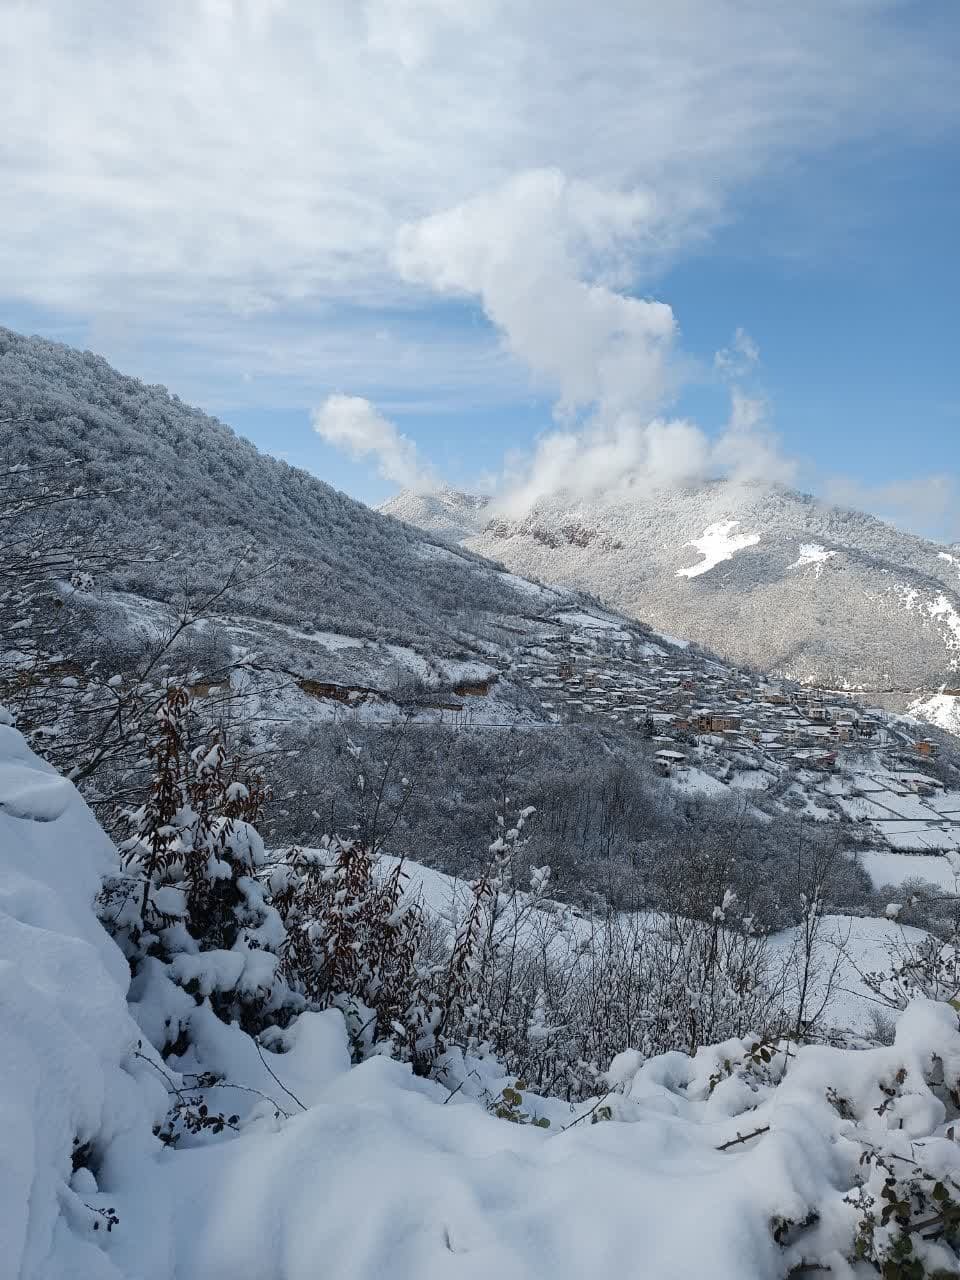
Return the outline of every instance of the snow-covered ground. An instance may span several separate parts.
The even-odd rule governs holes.
[[[821,923],[821,954],[813,984],[813,1005],[826,994],[828,979],[830,983],[830,997],[825,1014],[826,1025],[865,1034],[870,1028],[874,1011],[881,1005],[864,981],[863,975],[888,971],[895,959],[910,952],[925,936],[922,930],[900,925],[893,919],[825,915]],[[787,929],[771,938],[770,948],[775,964],[778,958],[786,963],[799,944],[797,929]]]
[[[319,1274],[339,1280],[490,1280],[642,1275],[719,1280],[778,1280],[803,1261],[845,1276],[859,1219],[850,1193],[864,1176],[863,1145],[924,1158],[941,1178],[960,1178],[960,1149],[945,1136],[947,1113],[929,1064],[935,1059],[954,1088],[960,1057],[956,1015],[949,1007],[919,1000],[901,1019],[894,1046],[856,1052],[814,1047],[761,1061],[749,1039],[644,1061],[628,1048],[614,1060],[595,1100],[578,1104],[522,1093],[522,1113],[549,1125],[507,1122],[491,1113],[511,1081],[491,1059],[449,1060],[455,1091],[382,1056],[351,1067],[344,1021],[336,1011],[302,1014],[266,1048],[181,992],[191,1013],[191,1065],[225,1076],[206,1096],[237,1114],[236,1131],[187,1137],[180,1148],[164,1148],[153,1132],[169,1103],[170,1070],[151,1048],[142,1028],[164,1016],[164,1004],[145,983],[128,1007],[128,965],[93,915],[93,895],[117,856],[72,787],[32,756],[12,727],[0,723],[0,1269],[15,1280],[311,1280]],[[857,956],[867,966],[886,944],[892,923],[855,921]],[[956,1255],[918,1238],[930,1265],[950,1274]],[[424,886],[441,903],[444,879],[422,872]],[[770,1224],[807,1221],[812,1225],[781,1232]]]
[[[567,625],[588,630],[600,629],[610,634],[608,638],[615,638],[612,633],[623,633],[623,619],[600,611],[589,611],[582,609],[568,609],[554,615],[557,621]]]
[[[671,785],[677,790],[685,792],[711,796],[719,796],[727,793],[726,785],[711,774],[695,766],[691,766],[676,771],[671,778]]]
[[[915,701],[908,707],[908,714],[919,720],[929,723],[960,737],[960,696],[948,694],[938,693],[928,698]]]
[[[800,545],[798,559],[789,566],[789,568],[803,568],[811,565],[815,566],[815,575],[819,578],[823,571],[824,564],[836,555],[836,551],[828,550],[819,543],[806,543]]]
[[[690,642],[662,632],[655,631],[651,634],[671,646],[682,650],[689,648]]]
[[[925,856],[890,852],[885,850],[868,850],[860,853],[859,858],[875,887],[885,885],[898,886],[909,880],[917,879],[954,893],[960,884],[960,860],[953,856]]]
[[[869,1029],[877,1002],[861,975],[888,969],[892,959],[913,947],[925,936],[922,930],[900,925],[894,920],[835,915],[826,915],[821,924],[822,943],[818,971],[821,977],[813,983],[816,989],[836,964],[838,972],[832,984],[832,994],[825,1012],[825,1022],[830,1026],[862,1033]],[[464,882],[439,871],[406,860],[404,864],[410,878],[410,892],[420,898],[427,909],[441,920],[452,921],[461,918],[469,898],[469,888]],[[769,945],[771,973],[778,975],[798,947],[800,936],[798,928],[788,928],[772,936]],[[529,916],[524,927],[537,947],[550,931]],[[592,927],[586,917],[575,917],[571,928],[586,938]],[[892,861],[935,862],[947,866],[946,859],[914,859],[886,854]],[[647,927],[655,927],[659,919],[655,912],[639,916]],[[389,869],[396,865],[396,859],[385,859]],[[787,1000],[790,1005],[792,998],[788,990]]]
[[[530,581],[507,571],[502,571],[498,576],[517,590],[531,596],[541,603],[545,604],[556,603],[570,594],[560,589],[541,585]]]
[[[693,540],[688,544],[697,550],[703,558],[700,562],[690,567],[677,570],[676,576],[691,578],[697,577],[709,571],[725,560],[731,559],[736,552],[760,542],[759,534],[733,534],[732,531],[739,522],[735,520],[726,520],[709,526],[699,538]]]
[[[736,790],[747,791],[764,791],[771,785],[772,779],[771,775],[761,770],[735,770],[731,776],[728,785]]]

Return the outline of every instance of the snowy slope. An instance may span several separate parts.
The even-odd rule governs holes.
[[[444,487],[428,494],[405,490],[389,503],[389,514],[418,528],[427,529],[455,544],[478,532],[486,522],[489,499],[482,495],[473,495]]]
[[[240,615],[310,633],[330,632],[364,641],[394,643],[431,655],[468,659],[504,639],[504,627],[538,612],[538,594],[475,555],[370,510],[311,475],[264,454],[216,420],[188,406],[165,390],[119,374],[98,356],[37,338],[27,338],[0,327],[0,423],[0,467],[72,465],[71,478],[97,497],[59,507],[58,516],[68,527],[95,528],[120,548],[133,548],[133,563],[97,583],[161,602],[182,597],[185,588],[200,599],[222,587],[235,564],[241,566],[224,604]]]
[[[736,662],[778,672],[797,679],[888,695],[900,711],[917,691],[937,689],[960,664],[960,558],[936,544],[905,533],[863,513],[844,510],[782,486],[735,485],[719,482],[693,490],[676,490],[618,500],[549,497],[521,517],[476,505],[460,518],[463,545],[504,561],[513,571],[566,587],[583,589],[669,633],[686,636]],[[427,528],[438,528],[428,495],[414,500],[403,493],[380,508]]]
[[[597,1098],[573,1107],[559,1099],[522,1095],[523,1110],[548,1126],[508,1123],[491,1113],[509,1080],[491,1059],[449,1059],[455,1087],[413,1077],[409,1066],[378,1056],[351,1068],[344,1024],[336,1011],[302,1014],[282,1036],[287,1053],[274,1054],[192,1002],[197,1070],[216,1070],[239,1090],[237,1131],[164,1150],[152,1132],[176,1080],[151,1052],[127,1008],[127,965],[94,918],[92,898],[114,855],[73,788],[30,755],[18,733],[0,725],[0,986],[4,1035],[0,1043],[0,1246],[4,1276],[22,1280],[314,1280],[319,1273],[341,1280],[440,1280],[447,1277],[580,1280],[587,1275],[711,1276],[715,1280],[776,1280],[804,1261],[843,1274],[859,1222],[851,1193],[864,1177],[863,1149],[907,1153],[953,1184],[960,1178],[960,1151],[946,1135],[943,1087],[955,1087],[960,1066],[960,1035],[952,1009],[919,1000],[902,1016],[894,1046],[854,1052],[813,1046],[756,1064],[751,1039],[643,1060],[627,1046],[613,1061]],[[942,1243],[916,1240],[929,1265],[951,1274],[957,1256]],[[135,1008],[141,1022],[164,1016],[163,1001],[141,983]],[[772,1229],[779,1221],[808,1224],[788,1233]]]
[[[907,709],[909,714],[919,720],[932,724],[945,731],[960,737],[960,692],[950,694],[938,693],[926,698],[920,698],[911,703]]]
[[[129,977],[126,961],[95,919],[92,906],[101,878],[117,856],[73,788],[30,753],[17,731],[0,722],[0,1133],[0,1270],[7,1277],[105,1277],[117,1275],[96,1246],[95,1209],[110,1206],[87,1170],[71,1176],[71,1158],[76,1146],[90,1144],[106,1167],[138,1160],[152,1146],[151,1125],[166,1113],[166,1092],[149,1068],[131,1055],[140,1035],[124,1000]]]

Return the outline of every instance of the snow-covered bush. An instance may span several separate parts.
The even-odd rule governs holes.
[[[865,983],[878,999],[891,1008],[904,1009],[913,999],[926,998],[949,1003],[960,1009],[960,932],[954,931],[947,941],[927,934],[911,944],[905,935],[891,947],[888,967],[883,970],[861,975]]]
[[[135,975],[150,960],[164,963],[170,978],[199,1000],[207,1000],[218,1015],[253,1032],[288,1017],[290,1008],[301,1007],[278,972],[285,933],[277,911],[269,902],[259,875],[265,861],[264,845],[254,825],[266,797],[258,780],[240,778],[237,762],[229,762],[224,742],[217,736],[191,748],[188,735],[190,696],[181,686],[171,686],[157,714],[157,734],[149,749],[153,776],[145,802],[121,815],[129,832],[119,847],[127,872],[113,877],[104,890],[101,914],[126,951]]]
[[[945,1280],[960,1273],[960,1146],[955,1125],[960,1105],[960,1030],[954,1009],[917,997],[900,1017],[893,1046],[860,1051],[811,1046],[761,1045],[746,1039],[701,1048],[693,1057],[670,1053],[645,1061],[632,1050],[617,1056],[607,1074],[607,1113],[615,1120],[638,1120],[638,1108],[654,1106],[715,1133],[714,1147],[731,1158],[730,1180],[752,1182],[755,1196],[769,1205],[768,1230],[782,1260],[761,1274],[796,1276],[825,1271],[849,1277],[878,1272],[887,1280]],[[780,1180],[786,1166],[796,1171],[789,1189]]]
[[[408,896],[402,862],[386,875],[380,874],[379,857],[358,841],[325,836],[316,850],[291,849],[269,874],[270,892],[286,932],[281,951],[283,971],[287,981],[316,1007],[338,1006],[347,1018],[358,1054],[362,1056],[374,1048],[400,1057],[425,1070],[435,1051],[439,1010],[431,987],[436,968],[428,956],[430,933],[418,902]]]

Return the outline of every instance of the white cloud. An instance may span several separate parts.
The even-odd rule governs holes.
[[[718,477],[745,484],[789,482],[795,474],[796,464],[782,455],[777,438],[768,427],[756,401],[745,407],[745,398],[736,395],[730,422],[720,436],[712,437],[696,424],[686,420],[656,418],[648,421],[626,412],[611,422],[593,421],[580,431],[555,431],[542,436],[531,453],[510,458],[496,483],[498,506],[515,515],[527,510],[540,499],[560,492],[570,496],[624,498],[631,495],[648,496],[659,490],[698,485]]]
[[[725,380],[742,379],[754,371],[760,360],[759,348],[756,342],[742,327],[738,327],[730,345],[717,351],[714,357],[714,369]]]
[[[625,414],[610,425],[593,425],[580,432],[556,431],[541,437],[531,455],[510,459],[498,484],[498,507],[515,515],[526,511],[540,499],[559,493],[577,496],[603,494],[612,498],[629,492],[644,493],[702,480],[709,473],[710,445],[704,433],[694,424],[683,421],[661,421],[641,422]]]
[[[586,421],[543,435],[531,454],[513,459],[502,478],[500,502],[509,509],[524,510],[544,496],[562,490],[572,494],[619,493],[697,483],[716,473],[744,480],[782,480],[792,474],[766,424],[764,402],[733,388],[731,422],[718,440],[712,440],[694,423],[666,420],[659,414],[679,378],[681,364],[674,349],[677,326],[669,305],[616,290],[604,281],[624,278],[624,263],[642,261],[631,249],[657,237],[664,213],[650,193],[612,191],[537,169],[457,206],[400,229],[395,257],[402,276],[434,290],[475,295],[509,348],[557,398],[557,417],[571,421],[580,412]],[[732,373],[757,362],[757,345],[740,329],[724,365]]]
[[[429,466],[420,461],[415,443],[403,434],[365,398],[336,394],[330,396],[313,415],[313,428],[322,439],[356,459],[375,457],[381,476],[404,489],[430,489],[438,483],[438,478]]]
[[[704,236],[739,186],[798,156],[866,135],[891,138],[956,115],[951,52],[934,27],[902,22],[897,4],[816,0],[801,5],[753,0],[683,0],[655,6],[620,0],[587,7],[577,0],[130,0],[8,0],[0,27],[3,223],[0,251],[1,296],[95,316],[111,313],[144,317],[152,331],[194,337],[223,353],[253,315],[297,313],[297,323],[310,326],[333,304],[392,304],[405,295],[390,267],[397,226],[457,205],[530,169],[546,166],[608,192],[655,192],[655,231],[630,251],[659,260]],[[624,218],[635,217],[632,196],[621,198]]]
[[[736,386],[731,391],[731,412],[729,420],[723,432],[714,443],[712,451],[712,464],[717,473],[742,483],[790,483],[798,470],[798,462],[783,455],[780,442],[768,421],[768,406],[764,397],[748,395]]]
[[[676,328],[670,306],[617,292],[602,281],[603,274],[618,266],[629,247],[658,226],[657,203],[645,192],[621,193],[567,178],[556,170],[536,170],[516,176],[502,186],[399,230],[395,259],[403,278],[438,291],[477,295],[490,321],[503,333],[511,351],[559,396],[559,412],[571,412],[593,405],[604,415],[656,408],[668,386],[668,359]]]

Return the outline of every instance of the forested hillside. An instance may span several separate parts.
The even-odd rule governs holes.
[[[493,806],[509,794],[541,811],[527,841],[530,862],[551,862],[557,892],[570,902],[710,911],[696,887],[720,872],[765,929],[794,923],[799,902],[781,887],[798,865],[824,848],[950,850],[958,845],[949,800],[960,776],[945,735],[940,760],[916,764],[910,727],[875,723],[874,737],[831,764],[841,781],[823,777],[825,743],[808,724],[799,736],[764,700],[763,682],[571,593],[536,585],[345,497],[313,477],[273,459],[168,392],[122,376],[97,356],[3,331],[0,347],[0,470],[6,474],[4,527],[10,534],[0,686],[34,745],[79,780],[101,819],[115,830],[117,806],[146,783],[148,772],[137,752],[170,679],[180,679],[194,696],[201,723],[229,728],[284,801],[271,811],[267,833],[276,843],[301,844],[317,831],[357,832],[451,873],[479,874]],[[851,857],[835,858],[831,903],[869,913],[884,908],[883,883]],[[613,565],[629,537],[568,525],[536,542],[546,560],[559,550],[592,551]],[[745,718],[741,733],[695,735],[691,710],[708,700]],[[480,504],[448,491],[434,505],[452,519],[481,517]],[[872,807],[873,826],[860,827],[857,792],[877,787],[897,812]],[[943,905],[921,896],[905,918],[942,927]],[[676,777],[664,778],[656,753],[667,746],[685,757]],[[943,861],[930,857],[914,874],[939,884]],[[899,791],[940,787],[930,806]]]
[[[361,505],[309,474],[263,454],[218,421],[190,407],[168,391],[119,374],[97,355],[0,329],[0,468],[75,463],[87,489],[107,491],[82,509],[68,508],[63,519],[89,522],[91,514],[116,545],[137,548],[137,562],[113,573],[112,585],[155,599],[170,599],[187,589],[202,593],[218,588],[236,557],[245,557],[241,580],[252,584],[230,592],[234,604],[248,616],[455,653],[496,629],[502,616],[529,611],[529,597],[470,553],[432,555],[432,540]]]

